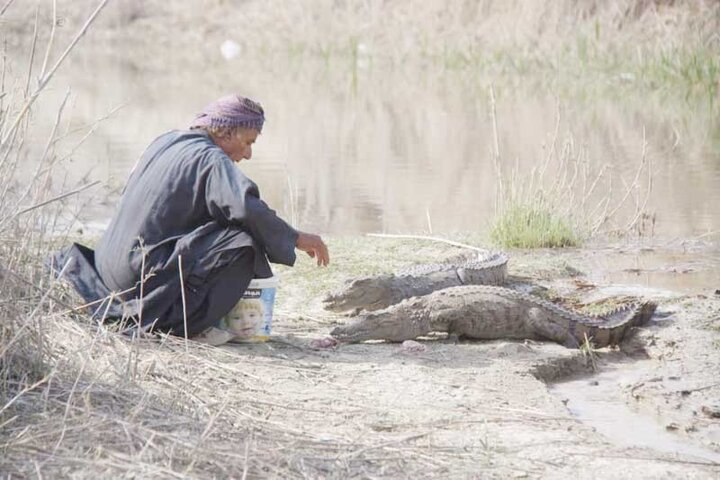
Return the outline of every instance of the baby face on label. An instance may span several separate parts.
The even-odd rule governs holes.
[[[228,329],[235,335],[239,337],[251,337],[258,334],[262,324],[263,316],[262,308],[256,308],[261,305],[259,301],[255,304],[248,301],[244,301],[235,308],[228,317]]]

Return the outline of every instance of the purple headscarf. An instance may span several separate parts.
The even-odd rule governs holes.
[[[258,103],[245,97],[234,94],[223,97],[207,105],[200,114],[198,114],[190,126],[191,129],[201,127],[242,127],[255,129],[261,132],[265,120],[263,107]]]

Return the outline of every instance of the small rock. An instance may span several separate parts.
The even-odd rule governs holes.
[[[596,380],[593,380],[589,382],[589,385],[594,386],[598,386],[599,384],[600,383]]]
[[[501,342],[495,346],[495,351],[499,357],[512,356],[524,353],[524,352],[533,351],[532,347],[523,343],[511,342]]]
[[[676,431],[681,428],[679,424],[675,422],[671,422],[665,426],[666,430],[671,431]]]
[[[701,407],[701,411],[705,414],[713,418],[720,418],[720,404],[714,404],[710,405],[704,405]]]
[[[564,269],[566,274],[571,277],[575,277],[583,275],[583,272],[572,266],[567,264],[565,264]]]
[[[401,348],[401,352],[409,354],[414,354],[423,353],[427,351],[427,347],[419,342],[412,340],[407,340],[402,343]]]
[[[374,425],[370,425],[370,428],[375,431],[380,432],[392,432],[395,428],[395,426],[391,424],[372,424]]]
[[[334,348],[339,344],[338,340],[332,337],[327,337],[320,339],[315,339],[310,342],[310,347],[314,349],[323,349]]]

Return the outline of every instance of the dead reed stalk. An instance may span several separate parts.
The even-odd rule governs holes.
[[[652,170],[647,151],[647,143],[643,127],[641,155],[630,182],[626,180],[623,172],[612,175],[608,164],[597,165],[589,156],[587,149],[579,145],[570,133],[559,145],[558,131],[561,120],[561,111],[558,106],[555,126],[547,153],[539,162],[528,171],[521,170],[518,165],[508,166],[502,164],[497,149],[493,155],[497,179],[496,199],[498,207],[491,235],[496,242],[504,246],[529,248],[540,247],[573,246],[600,234],[609,234],[627,236],[635,230],[639,220],[645,215],[653,185]],[[494,136],[497,135],[497,119],[494,95],[491,89],[490,97]],[[619,198],[615,190],[617,183],[622,186]],[[636,200],[633,207],[627,206],[630,198]]]
[[[312,405],[284,400],[290,385],[329,389],[350,396],[350,392],[310,360],[289,358],[283,354],[268,355],[271,347],[257,347],[256,356],[218,349],[170,336],[123,335],[121,329],[87,320],[77,299],[57,291],[60,285],[46,274],[41,261],[56,245],[53,228],[67,201],[89,185],[71,187],[51,185],[52,170],[64,160],[56,153],[65,102],[58,107],[58,115],[31,177],[21,181],[17,166],[28,154],[29,141],[39,135],[26,120],[57,69],[108,1],[102,1],[55,64],[46,53],[38,86],[25,90],[26,78],[0,94],[0,179],[0,223],[3,236],[13,240],[0,243],[0,473],[15,476],[55,476],[156,478],[239,477],[317,478],[368,475],[413,475],[412,470],[449,464],[457,449],[444,447],[429,455],[417,442],[433,435],[397,432],[362,438],[349,434],[335,434],[330,440],[317,429],[307,429],[305,422],[325,423],[329,411],[338,419],[346,415],[353,399],[334,404],[320,398]]]

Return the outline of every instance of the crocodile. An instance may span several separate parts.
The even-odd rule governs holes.
[[[472,339],[496,339],[500,338],[550,340],[576,349],[589,340],[596,348],[619,344],[632,328],[648,322],[658,305],[652,302],[644,302],[627,305],[601,316],[583,315],[534,296],[499,286],[465,285],[442,289],[423,296],[410,298],[380,310],[364,312],[350,323],[332,329],[331,336],[342,342],[353,343],[369,340],[383,340],[398,342],[414,339],[432,332],[445,332]]]
[[[323,301],[324,309],[336,312],[367,310],[369,311],[382,309],[408,298],[425,295],[441,289],[465,285],[502,285],[506,282],[508,256],[501,252],[488,252],[471,258],[464,257],[437,264],[421,265],[398,273],[364,277],[348,281],[338,290],[327,295]]]

